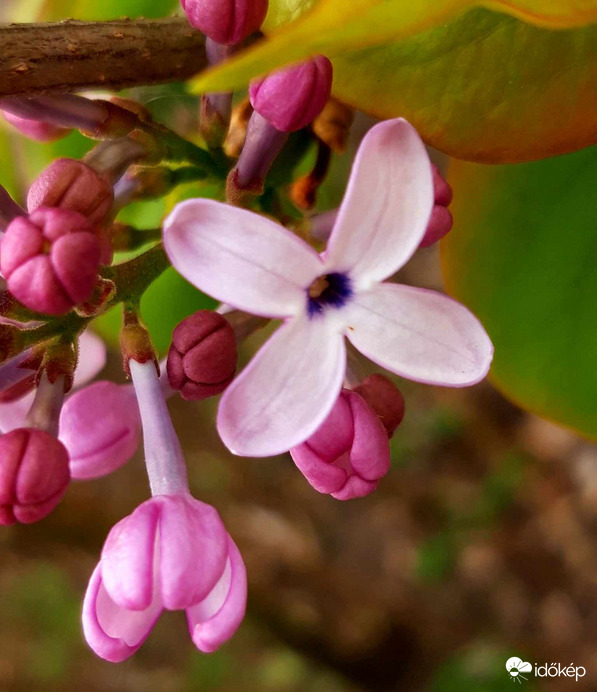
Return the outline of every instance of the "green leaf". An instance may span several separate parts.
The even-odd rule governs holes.
[[[594,115],[597,108],[597,26],[559,31],[541,29],[501,14],[476,9],[448,23],[400,43],[353,52],[336,58],[334,62],[334,92],[341,100],[381,118],[404,116],[415,126],[427,143],[455,157],[479,162],[508,163],[539,159],[583,148],[597,142],[597,122]]]
[[[199,92],[224,90],[244,86],[251,78],[287,63],[299,60],[315,53],[323,53],[332,58],[348,51],[405,39],[427,29],[445,22],[463,11],[482,5],[513,15],[539,26],[562,27],[581,26],[597,20],[597,0],[489,0],[482,2],[471,0],[327,0],[272,0],[266,29],[276,29],[268,38],[224,64],[199,76],[195,82],[194,89]],[[296,17],[295,21],[283,23]]]
[[[81,20],[109,20],[124,17],[136,17],[157,18],[169,15],[179,4],[174,0],[103,0],[99,2],[91,2],[87,0],[44,0],[38,14],[38,21],[55,21],[70,18]]]
[[[563,157],[514,166],[490,167],[461,162],[453,163],[449,174],[456,196],[452,208],[455,220],[454,229],[442,244],[443,267],[449,291],[473,310],[484,324],[495,345],[495,356],[490,377],[502,392],[525,409],[572,428],[585,436],[597,438],[597,410],[595,406],[597,338],[597,289],[595,220],[597,213],[597,147]]]

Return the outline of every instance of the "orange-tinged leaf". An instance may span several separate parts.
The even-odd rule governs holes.
[[[253,77],[280,66],[320,52],[332,57],[346,51],[403,39],[444,22],[464,11],[479,6],[486,6],[518,17],[530,23],[557,28],[581,26],[597,19],[597,0],[463,0],[284,0],[273,0],[265,28],[274,30],[268,38],[216,68],[205,72],[195,80],[194,90],[198,92],[224,90],[243,86]]]

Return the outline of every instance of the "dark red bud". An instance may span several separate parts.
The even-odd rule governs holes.
[[[365,379],[363,382],[354,388],[355,392],[359,393],[377,414],[385,428],[390,439],[403,419],[405,412],[405,401],[403,395],[393,383],[387,378],[380,374],[373,374]]]
[[[185,400],[199,400],[221,393],[234,378],[237,364],[237,352],[236,341],[233,329],[226,319],[218,313],[206,310],[200,310],[182,321],[174,330],[172,344],[168,355],[167,370],[169,381],[172,388],[179,391]]]
[[[45,517],[55,508],[62,498],[70,481],[69,460],[67,451],[62,443],[44,431],[30,428],[25,428],[12,431],[0,437],[0,524],[7,525],[17,523],[33,523]]]

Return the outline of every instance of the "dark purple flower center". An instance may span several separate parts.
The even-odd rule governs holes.
[[[331,273],[317,278],[307,290],[307,308],[309,316],[314,316],[322,313],[326,307],[342,307],[352,295],[352,291],[351,282],[348,276],[338,273]]]

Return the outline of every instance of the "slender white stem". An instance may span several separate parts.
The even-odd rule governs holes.
[[[170,495],[188,492],[187,472],[181,446],[173,426],[164,395],[164,391],[153,362],[141,363],[130,360],[130,370],[137,397],[142,422],[144,441],[145,459],[152,495]]]
[[[8,389],[14,385],[29,377],[33,374],[33,371],[25,368],[21,368],[20,365],[29,355],[31,351],[27,350],[2,364],[0,367],[0,392]]]

